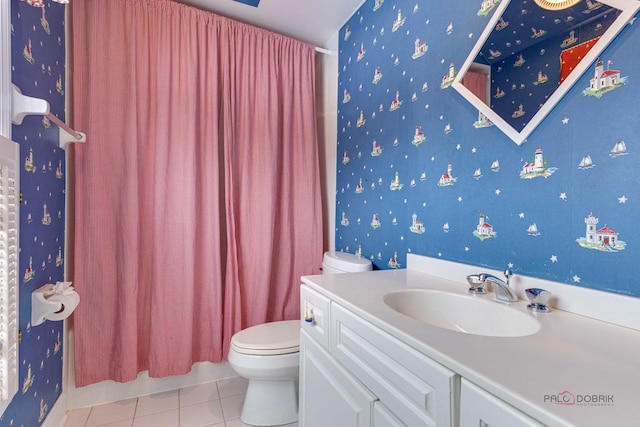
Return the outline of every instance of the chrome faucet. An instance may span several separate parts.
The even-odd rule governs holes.
[[[483,288],[484,284],[488,282],[491,284],[496,296],[496,300],[509,303],[515,302],[519,301],[517,295],[513,289],[509,285],[509,279],[512,273],[508,268],[503,272],[506,278],[506,282],[493,275],[487,273],[483,273],[476,275],[472,275],[473,281],[477,288]]]

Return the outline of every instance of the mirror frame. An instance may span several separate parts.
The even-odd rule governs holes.
[[[481,112],[496,126],[518,145],[523,144],[527,138],[536,128],[563,97],[592,65],[602,53],[634,16],[640,8],[640,0],[603,0],[599,1],[622,11],[618,17],[585,56],[576,67],[558,87],[520,132],[512,126],[462,84],[462,80],[494,29],[498,20],[512,0],[503,0],[495,11],[471,52],[460,69],[451,86]]]

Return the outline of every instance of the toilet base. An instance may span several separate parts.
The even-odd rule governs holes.
[[[274,426],[292,423],[298,421],[298,401],[297,378],[293,379],[281,380],[250,380],[247,389],[241,415],[241,421],[246,424],[257,426]]]

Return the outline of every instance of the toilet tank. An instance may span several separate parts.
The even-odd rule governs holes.
[[[353,254],[342,252],[329,251],[324,253],[322,266],[323,270],[323,274],[331,274],[353,272],[360,272],[372,270],[372,265],[369,260]]]

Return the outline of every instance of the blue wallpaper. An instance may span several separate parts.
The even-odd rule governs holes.
[[[21,282],[19,292],[19,326],[21,333],[21,342],[19,346],[19,391],[0,419],[1,426],[40,426],[62,392],[62,322],[47,322],[31,328],[31,292],[45,284],[64,280],[65,172],[65,152],[58,147],[58,128],[40,116],[26,116],[22,125],[14,125],[12,129],[13,140],[19,142],[22,161],[20,177],[21,182],[20,259]],[[64,121],[64,80],[65,72],[64,5],[44,0],[45,8],[34,7],[23,1],[11,0],[12,81],[26,95],[46,99],[50,104],[52,112]]]
[[[494,126],[475,128],[479,113],[449,85],[490,19],[492,0],[460,0],[455,3],[370,0],[364,3],[340,31],[339,60],[338,149],[336,213],[336,250],[359,253],[372,260],[377,269],[404,268],[408,252],[501,270],[510,266],[514,273],[639,297],[637,262],[640,257],[638,174],[640,122],[634,107],[640,95],[640,64],[633,55],[640,50],[640,23],[633,19],[594,65],[580,79],[523,145],[517,146]],[[621,79],[608,90],[591,97],[590,82],[596,73],[608,75],[612,63]],[[535,8],[532,0],[522,3]]]

